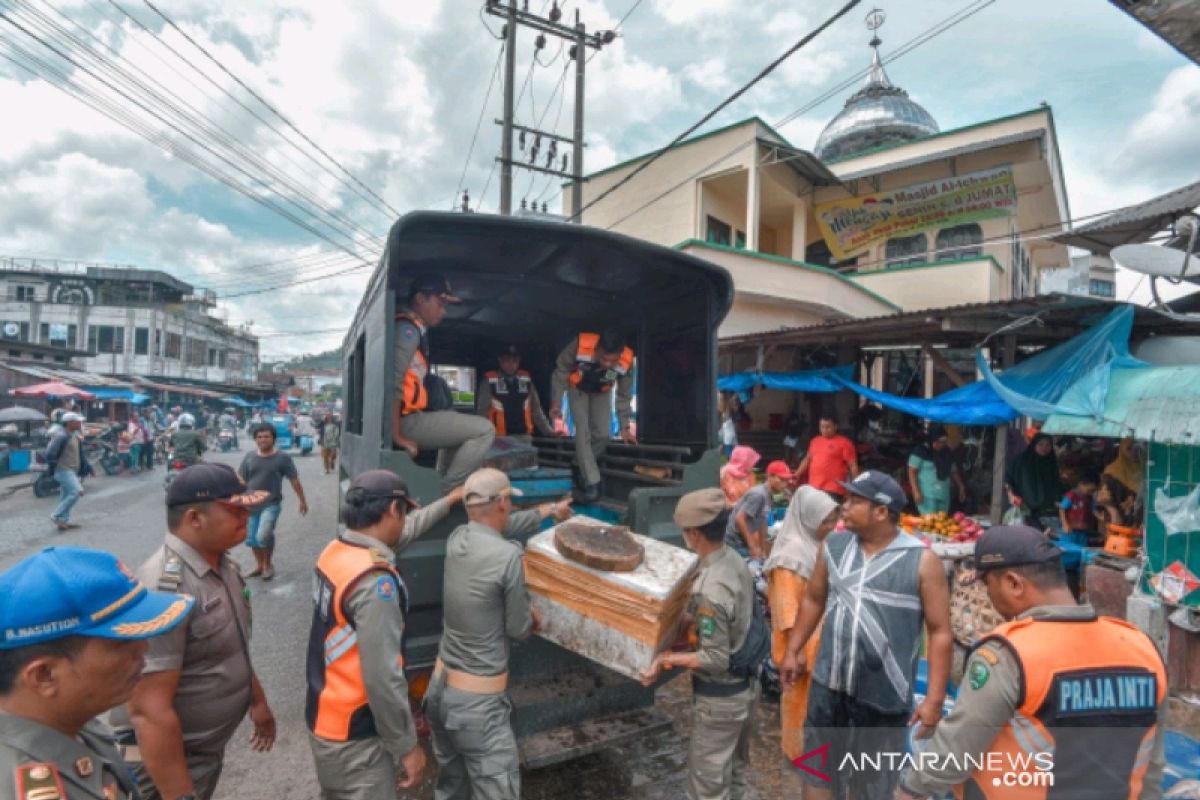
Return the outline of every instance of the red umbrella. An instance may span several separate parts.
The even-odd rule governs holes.
[[[95,395],[73,386],[60,382],[49,382],[11,389],[8,393],[13,396],[42,398],[53,397],[72,397],[82,400],[95,400]]]

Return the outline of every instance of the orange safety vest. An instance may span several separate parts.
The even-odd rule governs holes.
[[[982,760],[981,768],[972,773],[966,784],[954,787],[956,798],[993,798],[1007,800],[1045,800],[1048,796],[1105,797],[1126,796],[1132,800],[1139,796],[1153,745],[1159,707],[1166,697],[1167,679],[1162,659],[1150,639],[1129,622],[1102,616],[1093,619],[1027,618],[1000,625],[976,646],[998,640],[1014,654],[1021,672],[1022,695],[1015,713],[985,754],[970,754]]]
[[[401,415],[406,415],[424,410],[428,404],[428,395],[424,381],[429,372],[429,364],[426,350],[425,325],[414,317],[406,313],[398,313],[395,317],[395,322],[408,321],[417,328],[421,339],[406,372],[403,387],[403,395],[401,399]]]
[[[510,381],[498,371],[489,371],[484,375],[491,387],[492,395],[487,417],[495,427],[497,435],[504,436],[510,434],[531,434],[534,430],[532,407],[532,379],[528,371],[518,370],[514,377],[516,392],[509,391]],[[522,419],[524,423],[524,430],[517,430]]]
[[[630,347],[624,347],[616,366],[609,370],[601,370],[595,362],[595,353],[600,337],[597,333],[579,333],[576,357],[576,369],[569,377],[570,384],[586,393],[602,393],[610,391],[617,379],[628,374],[633,365],[635,354]]]
[[[386,572],[396,580],[396,600],[407,617],[408,598],[406,587],[398,571],[390,561],[365,546],[336,539],[327,546],[319,557],[314,574],[313,593],[314,611],[307,655],[307,675],[306,720],[310,730],[321,739],[341,742],[368,738],[378,735],[364,685],[355,622],[346,614],[345,599],[360,579],[372,572]],[[404,636],[398,658],[402,666],[404,662]],[[382,579],[377,590],[382,594],[389,590]]]

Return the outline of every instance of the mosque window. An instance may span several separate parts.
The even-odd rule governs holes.
[[[858,257],[838,261],[833,255],[826,242],[821,238],[815,242],[807,246],[804,259],[805,263],[832,268],[840,272],[852,272],[856,270],[858,265]]]
[[[708,216],[706,228],[706,241],[715,244],[729,246],[732,240],[732,230],[731,226],[712,216]]]
[[[969,223],[943,229],[938,233],[936,241],[936,261],[956,260],[981,257],[982,253],[982,246],[983,236],[981,226],[976,223]]]
[[[895,237],[887,240],[885,255],[887,268],[891,268],[913,264],[922,264],[927,262],[928,240],[924,232],[910,236],[902,237]]]

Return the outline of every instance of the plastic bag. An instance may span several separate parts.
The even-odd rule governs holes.
[[[1025,517],[1020,506],[1013,505],[1005,512],[1002,518],[1001,524],[1005,526],[1021,525],[1025,525]]]
[[[1170,535],[1200,531],[1200,485],[1197,486],[1185,496],[1171,497],[1161,488],[1157,489],[1155,494],[1154,511],[1164,526],[1168,536]]]

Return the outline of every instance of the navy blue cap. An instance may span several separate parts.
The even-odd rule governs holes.
[[[166,502],[167,507],[215,501],[253,509],[268,501],[270,493],[262,490],[247,492],[245,484],[235,471],[227,465],[216,463],[199,463],[185,468],[176,476],[167,489]]]
[[[165,633],[185,619],[194,602],[191,596],[148,590],[134,574],[112,554],[90,549],[70,547],[50,547],[21,561],[0,575],[0,649],[12,649],[71,636],[83,636],[130,640],[147,638]]]
[[[410,285],[407,297],[410,301],[417,294],[437,295],[447,303],[460,303],[461,299],[455,295],[448,280],[442,275],[435,273],[428,273],[416,277]]]
[[[1026,525],[996,526],[985,531],[975,543],[974,558],[976,572],[981,573],[992,570],[1057,560],[1061,558],[1063,552],[1042,532]]]
[[[885,506],[895,513],[901,513],[907,504],[907,497],[899,484],[890,476],[883,472],[874,470],[866,470],[851,480],[838,483],[848,492],[865,498],[876,504]]]

